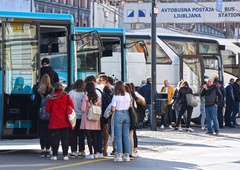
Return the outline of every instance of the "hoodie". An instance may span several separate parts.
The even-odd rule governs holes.
[[[72,100],[69,95],[68,95],[62,90],[57,90],[56,92],[48,96],[48,101],[45,108],[48,113],[50,113],[50,118],[48,128],[51,129],[56,129],[69,127],[69,123],[67,115],[67,109],[69,105],[73,108],[74,108],[74,106]]]
[[[50,77],[52,86],[55,86],[53,85],[57,82],[59,82],[59,77],[57,73],[53,70],[51,66],[45,66],[40,69],[40,73],[41,77],[45,74],[48,74]]]

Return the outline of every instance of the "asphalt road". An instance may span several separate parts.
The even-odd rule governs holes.
[[[39,144],[37,139],[31,140],[4,140],[0,141],[0,169],[15,170],[17,169],[22,170],[43,169],[41,170],[62,169],[87,169],[89,170],[102,169],[106,170],[111,169],[118,170],[122,169],[131,170],[149,170],[147,169],[156,170],[185,170],[189,169],[200,170],[240,170],[240,125],[233,129],[234,128],[224,128],[220,130],[220,136],[204,134],[206,131],[201,130],[199,126],[192,127],[195,131],[190,133],[185,131],[180,132],[165,128],[164,130],[151,131],[147,129],[142,129],[137,131],[139,142],[139,157],[135,158],[132,161],[128,162],[115,163],[112,156],[105,157],[102,159],[89,160],[84,158],[78,159],[80,158],[71,159],[67,161],[63,161],[60,154],[58,161],[52,161],[48,158],[39,158]],[[113,149],[109,146],[109,152]]]

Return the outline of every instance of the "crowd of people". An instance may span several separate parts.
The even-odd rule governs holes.
[[[68,91],[64,90],[62,85],[58,80],[57,73],[52,70],[48,58],[42,61],[43,69],[48,71],[41,71],[42,75],[35,96],[35,105],[42,110],[41,101],[43,97],[48,99],[45,108],[47,113],[49,113],[49,120],[42,120],[39,118],[38,124],[41,150],[40,157],[50,157],[51,160],[58,160],[58,155],[59,143],[61,142],[63,153],[63,160],[69,160],[69,158],[82,157],[89,159],[101,158],[108,155],[108,147],[109,137],[111,137],[112,147],[111,155],[115,155],[114,162],[128,162],[134,157],[138,157],[138,140],[136,130],[141,126],[152,126],[151,101],[151,78],[148,78],[142,82],[141,86],[136,89],[133,83],[118,81],[114,83],[113,77],[101,74],[96,77],[91,75],[87,77],[83,80],[79,79],[72,85]],[[233,128],[237,125],[236,120],[236,115],[239,111],[240,93],[239,91],[240,79],[235,80],[231,79],[229,83],[224,87],[222,82],[217,80],[208,79],[202,88],[200,110],[202,119],[201,122],[201,128],[206,131],[205,120],[207,127],[207,134],[219,134],[219,128],[223,128],[223,124],[225,121],[225,126]],[[171,86],[169,81],[165,79],[164,85],[159,92],[167,93],[167,113],[161,117],[161,123],[160,128],[164,130],[165,126],[172,129],[172,117],[175,112],[176,120],[174,129],[182,132],[181,121],[184,114],[186,111],[186,131],[192,132],[194,131],[190,126],[191,118],[194,108],[187,103],[187,94],[194,94],[187,81],[180,81],[175,89]],[[92,105],[101,106],[102,111],[100,120],[89,120],[87,115]],[[68,106],[72,107],[76,113],[76,126],[72,129],[70,126],[66,113]],[[135,110],[137,117],[137,125],[132,123],[133,119],[130,110]],[[85,139],[86,137],[89,154],[85,154]],[[110,112],[110,116],[104,117],[106,111]],[[222,113],[226,106],[225,115]],[[69,146],[71,151],[69,153]]]

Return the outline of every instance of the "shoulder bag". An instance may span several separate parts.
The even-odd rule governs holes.
[[[196,98],[193,94],[187,93],[189,94],[186,94],[187,105],[190,106],[195,107],[199,106],[198,105]]]

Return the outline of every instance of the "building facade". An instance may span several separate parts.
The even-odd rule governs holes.
[[[74,18],[75,24],[75,26],[84,27],[90,27],[91,21],[91,14],[90,9],[91,0],[34,0],[35,12],[54,13],[72,14]]]

